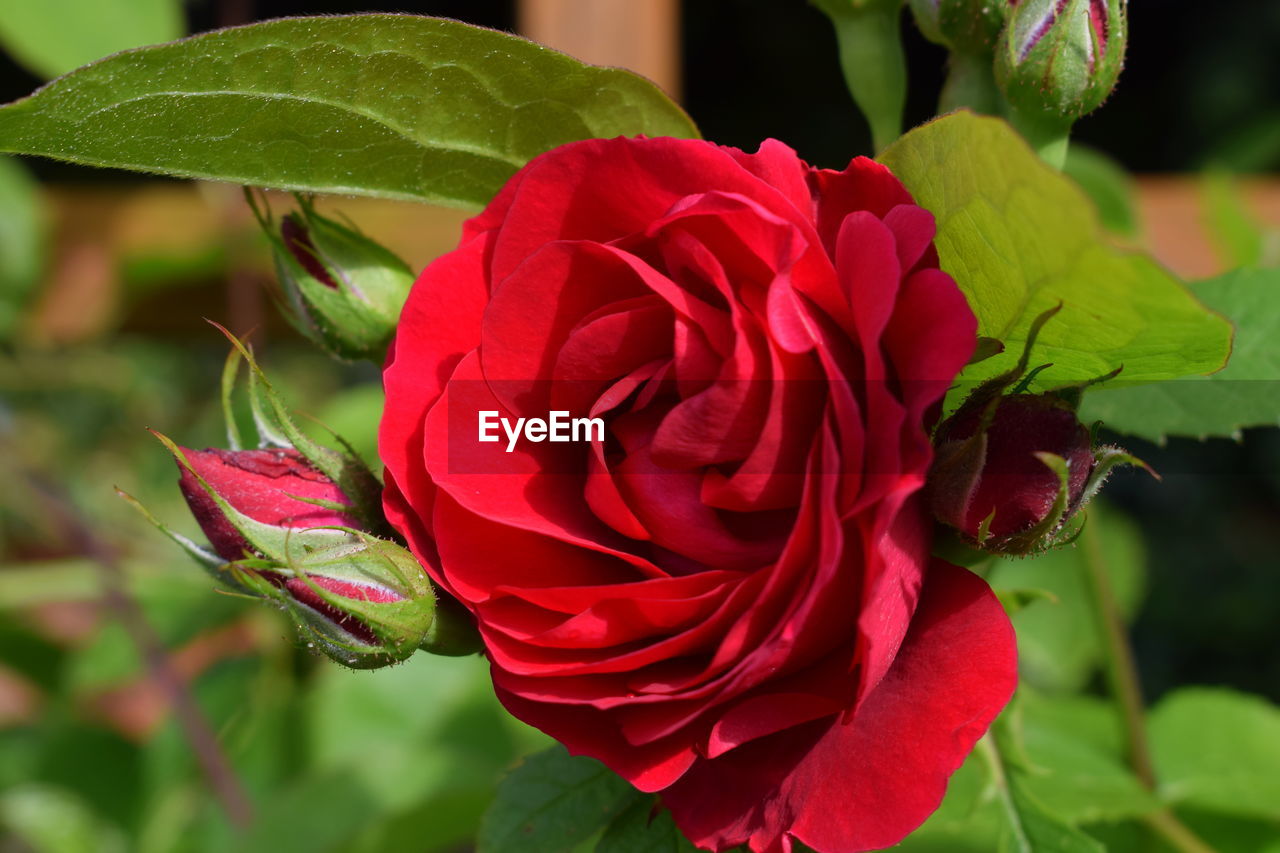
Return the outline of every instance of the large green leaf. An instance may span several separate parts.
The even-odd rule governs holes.
[[[1225,363],[1230,347],[1231,325],[1202,306],[1183,285],[1146,255],[1117,251],[1102,237],[1096,214],[1078,187],[1042,162],[1004,121],[961,112],[942,117],[907,134],[880,156],[938,222],[937,245],[943,269],[955,277],[979,320],[979,334],[1004,341],[1005,352],[972,366],[965,378],[980,379],[1009,368],[1018,358],[1033,318],[1061,302],[1064,309],[1042,330],[1033,363],[1054,363],[1039,378],[1046,386],[1099,377],[1123,365],[1125,383],[1150,382],[1217,370]]]
[[[1073,824],[1107,821],[1146,814],[1158,810],[1160,803],[1124,764],[1122,755],[1101,751],[1071,728],[1027,714],[1023,726],[1023,744],[1032,765],[1022,780],[1026,790],[1056,815]]]
[[[1100,389],[1085,396],[1081,415],[1089,420],[1102,420],[1108,428],[1162,442],[1168,436],[1203,437],[1216,436],[1238,436],[1241,428],[1280,425],[1280,269],[1236,271],[1194,286],[1197,297],[1236,323],[1235,344],[1229,367],[1209,377],[1192,377],[1178,381],[1132,388]]]
[[[633,804],[639,795],[630,785],[599,762],[589,758],[570,756],[562,746],[557,746],[528,758],[499,784],[496,799],[483,819],[476,846],[478,853],[564,853],[592,836]]]
[[[998,848],[1001,853],[1103,853],[1103,848],[1091,837],[1052,811],[1032,793],[1026,784],[1031,768],[1019,745],[1018,724],[1015,711],[1006,710],[990,732],[979,744],[979,749],[989,765],[995,804],[1003,817],[1004,825]]]
[[[519,166],[549,148],[578,139],[633,134],[697,136],[689,118],[651,83],[627,71],[591,66],[517,37],[446,20],[404,15],[370,15],[285,19],[224,30],[113,56],[77,71],[0,110],[0,151],[40,155],[81,163],[295,190],[357,194],[476,207],[484,204]]]
[[[1280,820],[1280,709],[1260,697],[1215,688],[1186,688],[1166,696],[1151,713],[1149,723],[1151,746],[1161,794],[1175,803],[1231,814]]]
[[[0,43],[12,56],[41,77],[52,78],[99,58],[125,49],[172,40],[182,35],[185,29],[179,0],[43,0],[36,2],[10,1],[0,3]]]
[[[943,803],[927,822],[900,845],[911,853],[989,853],[993,851],[1097,851],[1095,840],[1080,828],[1081,824],[1141,817],[1162,807],[1124,764],[1117,711],[1101,700],[1077,696],[1046,697],[1022,687],[1014,704],[1002,716],[989,736],[951,779]]]

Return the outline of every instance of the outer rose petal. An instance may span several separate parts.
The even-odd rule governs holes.
[[[878,849],[897,843],[939,806],[949,778],[1012,695],[1016,682],[1016,646],[1011,624],[990,588],[975,574],[936,560],[930,566],[911,628],[891,670],[847,725],[830,716],[745,745],[717,759],[699,762],[662,794],[678,825],[697,845],[721,851],[746,841],[756,853],[790,851],[793,837],[825,853],[842,853]]]

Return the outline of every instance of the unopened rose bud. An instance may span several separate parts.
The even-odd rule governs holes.
[[[963,406],[937,429],[936,460],[930,478],[930,498],[935,517],[961,533],[963,538],[988,550],[1021,553],[1035,549],[1057,530],[1077,508],[1096,463],[1089,430],[1079,422],[1072,408],[1053,394],[1020,394],[999,398],[993,413],[983,404]],[[1060,473],[1045,454],[1062,459],[1066,472],[1065,485]]]
[[[1031,323],[1017,366],[977,385],[956,412],[940,424],[934,434],[935,456],[925,487],[934,517],[953,531],[955,536],[942,536],[934,547],[954,561],[965,562],[974,555],[973,546],[990,553],[1026,555],[1061,544],[1074,536],[1067,522],[1100,490],[1110,472],[1119,465],[1135,465],[1158,477],[1145,463],[1120,448],[1094,445],[1094,432],[1079,421],[1075,412],[1084,390],[1114,378],[1122,369],[1038,395],[1022,392],[1049,363],[1028,372],[1031,353],[1040,331],[1062,310],[1061,303],[1039,314]]]
[[[373,668],[405,660],[429,641],[435,617],[435,594],[424,572],[411,554],[395,544],[363,534],[352,534],[339,544],[310,543],[308,532],[301,532],[284,554],[273,555],[277,559],[242,560],[229,566],[238,586],[275,603],[292,616],[308,646],[319,650],[341,664],[355,668]]]
[[[293,449],[260,449],[235,451],[218,449],[194,450],[182,448],[189,467],[179,464],[181,492],[215,552],[229,563],[257,553],[256,549],[235,526],[200,482],[200,478],[229,505],[255,522],[280,528],[303,529],[331,526],[359,527],[353,516],[335,507],[350,507],[350,501],[336,485],[312,466],[301,453]],[[306,501],[321,501],[329,506],[322,506]]]
[[[394,254],[365,236],[317,213],[304,199],[300,211],[286,215],[277,230],[270,218],[259,217],[272,243],[277,274],[290,322],[305,336],[336,357],[347,360],[368,359],[381,363],[414,276],[410,268]]]
[[[908,0],[917,25],[926,38],[957,52],[983,55],[989,57],[993,54],[1005,17],[1008,0]]]
[[[436,619],[436,596],[429,580],[415,558],[406,549],[358,529],[347,496],[295,449],[193,451],[175,446],[169,443],[181,471],[180,487],[216,555],[206,561],[216,576],[238,591],[270,601],[289,613],[309,646],[348,666],[365,669],[402,661],[420,647],[441,654],[463,654],[475,650],[475,630],[468,620]]]
[[[1044,122],[1069,124],[1097,108],[1113,90],[1122,67],[1127,40],[1127,0],[1009,0],[1008,23],[1001,38],[996,59],[996,78],[1012,109],[1026,117],[1040,117]]]

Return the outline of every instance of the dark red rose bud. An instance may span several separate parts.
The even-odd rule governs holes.
[[[937,455],[930,483],[931,504],[936,518],[960,532],[964,538],[993,551],[1023,553],[1042,547],[1081,503],[1097,463],[1089,430],[1078,420],[1071,406],[1054,394],[1017,394],[990,401],[983,399],[964,406],[940,426],[936,437]],[[1065,479],[1062,467],[1055,464],[1053,456],[1065,462]]]
[[[335,509],[306,502],[316,500],[350,507],[350,501],[336,485],[312,466],[301,453],[293,449],[229,450],[218,449],[194,450],[184,448],[183,452],[191,468],[180,466],[179,486],[192,512],[216,553],[226,561],[234,561],[256,552],[198,481],[195,472],[204,479],[208,486],[232,507],[254,521],[277,527],[303,529],[329,526],[360,527],[353,517]]]

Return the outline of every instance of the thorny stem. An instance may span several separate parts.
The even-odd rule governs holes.
[[[1086,569],[1086,579],[1100,633],[1108,683],[1112,696],[1119,704],[1127,743],[1129,763],[1135,774],[1147,789],[1155,791],[1157,786],[1145,724],[1145,710],[1134,656],[1128,641],[1125,625],[1112,587],[1096,524],[1086,524],[1080,538]],[[1143,823],[1181,853],[1215,853],[1214,849],[1200,839],[1167,808],[1142,817]]]

